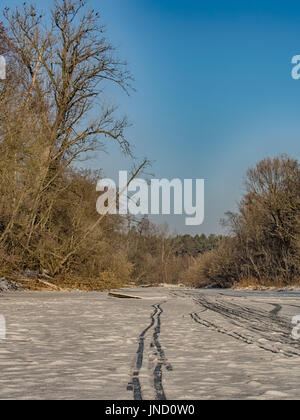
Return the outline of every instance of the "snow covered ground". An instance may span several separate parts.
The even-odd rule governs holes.
[[[291,335],[293,329],[292,318],[300,314],[300,293],[294,293],[194,290],[159,288],[155,289],[133,289],[125,292],[143,298],[139,300],[118,299],[103,293],[16,292],[0,294],[0,315],[5,316],[7,329],[6,340],[0,340],[0,399],[137,399],[177,400],[183,399],[300,399],[299,381],[300,371],[300,340],[294,340]]]

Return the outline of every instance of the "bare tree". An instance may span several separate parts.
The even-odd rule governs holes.
[[[24,3],[22,10],[17,9],[12,11],[6,7],[4,14],[7,24],[8,34],[2,33],[3,37],[13,50],[23,71],[23,101],[19,102],[15,115],[15,128],[10,132],[15,138],[33,118],[40,130],[39,143],[42,150],[39,156],[40,171],[36,179],[30,214],[27,218],[27,224],[24,228],[27,239],[25,248],[30,248],[30,243],[35,231],[48,223],[54,201],[64,187],[60,181],[62,175],[73,162],[87,153],[103,146],[106,139],[111,139],[119,144],[124,153],[131,153],[129,143],[125,136],[125,130],[128,124],[126,118],[118,119],[116,115],[116,107],[107,105],[104,90],[108,83],[118,84],[127,93],[130,89],[131,77],[124,63],[114,56],[114,49],[104,36],[104,28],[100,23],[100,15],[93,10],[88,9],[85,0],[62,0],[56,1],[52,11],[50,23],[46,23],[45,19],[33,5]],[[14,216],[2,236],[3,240],[16,222]]]

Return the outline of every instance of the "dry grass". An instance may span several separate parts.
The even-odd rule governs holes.
[[[29,278],[28,279],[17,277],[19,278],[13,279],[13,282],[17,284],[19,288],[25,290],[30,291],[53,291],[56,289],[52,287],[43,283],[37,279]]]
[[[9,279],[19,286],[21,289],[29,291],[60,291],[69,292],[77,290],[82,291],[108,291],[124,287],[124,284],[121,284],[121,282],[116,281],[112,278],[104,281],[102,277],[97,279],[93,278],[84,278],[73,276],[62,276],[52,279],[48,282],[34,278],[24,278],[20,276]]]
[[[106,273],[101,273],[102,275],[97,278],[88,278],[78,277],[73,275],[69,275],[59,276],[50,281],[54,284],[64,290],[70,290],[93,291],[108,291],[124,287],[124,283],[110,272],[108,276]]]
[[[258,279],[253,277],[248,277],[250,278],[245,278],[240,281],[233,286],[234,289],[238,289],[259,290],[264,290],[269,289],[276,290],[280,289],[291,290],[294,288],[300,287],[300,280],[299,278],[296,282],[295,280],[292,285],[287,285],[287,284],[283,282],[278,280],[262,279]]]

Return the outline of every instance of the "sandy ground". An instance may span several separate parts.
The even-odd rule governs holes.
[[[126,291],[143,299],[139,300],[116,299],[103,293],[16,292],[0,294],[0,312],[6,319],[7,335],[5,340],[0,340],[0,399],[83,399],[134,400],[221,399],[298,399],[300,395],[299,385],[300,367],[300,340],[295,340],[291,337],[293,316],[300,315],[300,293],[257,292],[169,289],[156,289],[139,289]]]

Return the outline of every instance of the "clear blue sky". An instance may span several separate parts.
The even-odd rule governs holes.
[[[206,178],[206,217],[204,225],[198,228],[184,228],[184,219],[179,217],[166,219],[170,224],[172,229],[193,234],[200,233],[220,232],[219,221],[227,210],[234,210],[243,192],[243,181],[247,168],[265,157],[286,153],[300,159],[300,82],[291,78],[291,58],[300,53],[300,3],[295,1],[262,1],[129,0],[90,0],[91,5],[100,11],[107,28],[107,36],[118,47],[119,55],[127,60],[134,76],[137,91],[128,98],[114,88],[109,93],[112,98],[128,116],[133,125],[128,132],[135,146],[135,154],[154,160],[153,171],[158,178]],[[107,176],[116,176],[118,169],[125,169],[128,161],[124,161],[116,149],[110,148],[110,155],[101,154],[90,163],[94,167],[103,167]],[[22,1],[8,0],[2,4],[13,5]],[[40,6],[47,6],[51,1],[39,1]]]

